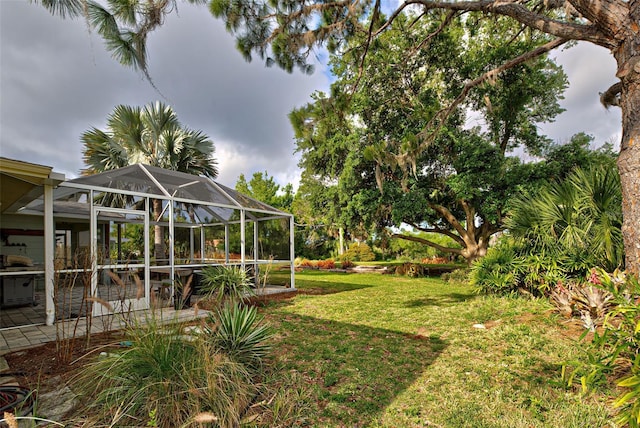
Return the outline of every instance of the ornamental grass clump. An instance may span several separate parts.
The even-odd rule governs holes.
[[[177,427],[200,423],[205,419],[220,427],[237,427],[250,414],[255,414],[254,404],[263,401],[265,391],[273,395],[278,393],[273,386],[266,388],[260,384],[272,368],[267,362],[271,348],[268,342],[272,336],[269,327],[261,323],[255,308],[241,307],[235,304],[227,304],[218,310],[216,314],[203,321],[199,328],[188,328],[183,322],[164,325],[154,318],[149,318],[144,325],[138,324],[128,329],[125,345],[104,352],[85,368],[74,381],[84,405],[79,414],[90,415],[81,419],[86,426],[150,426]]]
[[[221,304],[226,301],[237,302],[242,302],[255,294],[252,288],[253,282],[247,270],[240,266],[231,265],[229,266],[213,266],[207,267],[202,270],[201,290],[209,297]]]

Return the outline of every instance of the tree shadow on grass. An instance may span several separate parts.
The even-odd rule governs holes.
[[[310,294],[314,295],[329,294],[355,290],[365,288],[373,287],[374,285],[366,283],[361,283],[353,280],[359,277],[360,274],[349,273],[306,270],[304,274],[296,277],[296,288],[300,294]],[[269,276],[269,283],[275,285],[282,285],[289,284],[290,280],[290,276],[283,276],[281,272]],[[324,280],[313,279],[314,276],[323,277]],[[332,280],[326,280],[328,275],[331,275]]]
[[[405,334],[395,331],[345,323],[281,312],[268,318],[277,327],[279,339],[275,346],[276,352],[286,369],[294,369],[301,372],[308,381],[311,395],[311,424],[321,426],[369,426],[379,419],[386,407],[418,378],[425,369],[431,365],[449,344],[436,335]]]
[[[438,296],[431,296],[412,300],[405,302],[405,307],[411,308],[415,308],[429,306],[451,306],[463,302],[472,300],[478,297],[478,295],[473,293],[449,293]]]

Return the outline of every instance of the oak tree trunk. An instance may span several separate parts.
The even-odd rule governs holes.
[[[617,76],[621,81],[620,105],[622,112],[622,126],[623,132],[619,157],[617,163],[621,181],[623,222],[622,231],[624,241],[626,270],[637,275],[640,271],[640,34],[636,31],[634,37],[630,37],[613,52],[618,64]]]
[[[474,261],[483,257],[486,255],[488,247],[488,239],[481,239],[476,242],[467,242],[466,247],[462,251],[462,255],[470,266]]]

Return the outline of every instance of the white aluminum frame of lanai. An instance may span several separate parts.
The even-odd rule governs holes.
[[[62,182],[53,193],[53,217],[57,220],[89,220],[90,228],[92,271],[92,294],[97,291],[98,269],[124,270],[141,269],[143,273],[146,300],[133,309],[149,308],[150,280],[150,271],[161,266],[151,266],[150,249],[146,238],[144,263],[121,262],[117,259],[115,263],[98,265],[98,230],[100,221],[114,220],[126,223],[132,212],[138,213],[137,222],[143,225],[147,234],[151,225],[168,226],[169,243],[167,264],[161,267],[167,272],[170,283],[176,283],[179,269],[198,269],[206,266],[237,263],[244,268],[252,264],[257,282],[261,265],[288,262],[290,270],[290,287],[295,290],[294,257],[294,220],[293,215],[276,209],[207,178],[140,164]],[[289,259],[259,258],[259,235],[260,223],[276,219],[287,220],[289,230]],[[224,241],[225,255],[223,260],[205,258],[205,227],[224,227]],[[190,254],[189,263],[176,263],[175,250],[176,227],[189,228]],[[230,260],[230,228],[234,225],[240,225],[240,260]],[[46,281],[46,325],[52,325],[55,318],[55,307],[49,296],[53,296],[53,281]],[[192,216],[198,221],[188,224],[176,222],[175,212],[186,206],[190,207]],[[246,223],[253,223],[253,253],[251,258],[247,258]],[[154,200],[162,200],[163,210],[161,218],[149,219],[148,214]],[[137,208],[133,210],[126,206],[114,207],[115,203],[99,204],[107,200],[135,200]],[[198,239],[200,258],[196,261],[194,243]],[[79,269],[61,269],[59,273],[75,273]],[[31,203],[23,212],[39,210]],[[77,194],[85,194],[81,204],[77,198]],[[200,237],[195,240],[195,232],[199,229]],[[70,209],[63,206],[74,201]],[[168,221],[163,221],[162,216],[168,217]]]

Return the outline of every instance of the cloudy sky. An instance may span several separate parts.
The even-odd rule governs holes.
[[[80,134],[91,127],[104,128],[107,117],[117,104],[144,105],[160,99],[173,106],[184,126],[204,131],[215,143],[220,172],[219,181],[232,187],[242,172],[249,178],[254,172],[267,170],[281,185],[298,180],[297,160],[293,153],[293,133],[286,115],[295,107],[305,104],[315,90],[327,90],[329,83],[325,70],[320,66],[313,75],[289,74],[277,68],[266,68],[259,59],[247,64],[235,49],[233,38],[224,30],[222,22],[214,19],[206,8],[180,4],[179,15],[171,15],[165,24],[149,37],[150,72],[164,99],[139,75],[112,60],[97,36],[89,34],[83,20],[66,21],[52,16],[43,8],[23,0],[0,0],[0,156],[48,165],[70,178],[78,176],[82,165]],[[563,105],[568,111],[543,129],[556,141],[565,141],[576,132],[583,131],[595,136],[598,142],[618,141],[620,137],[620,112],[615,109],[607,111],[598,103],[598,94],[614,82],[615,64],[606,50],[586,45],[557,54],[571,81]]]

